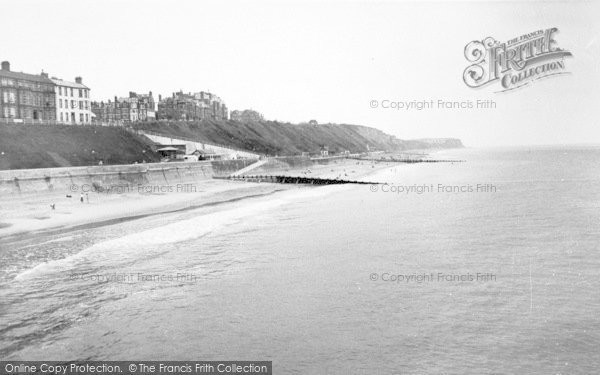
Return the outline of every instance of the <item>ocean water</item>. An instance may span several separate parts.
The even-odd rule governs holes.
[[[272,360],[275,374],[516,374],[592,374],[600,370],[600,147],[534,147],[524,148],[449,150],[436,154],[436,158],[464,159],[465,163],[397,165],[367,178],[388,184],[304,187],[225,204],[80,230],[36,236],[11,243],[0,241],[0,358],[30,360],[94,359],[113,360]]]

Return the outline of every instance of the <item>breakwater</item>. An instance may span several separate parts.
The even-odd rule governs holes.
[[[240,171],[252,171],[252,176],[280,176],[281,172],[301,168],[309,168],[315,165],[337,164],[342,158],[331,158],[311,159],[307,157],[281,157],[258,160],[254,158],[246,159],[190,162],[148,163],[137,164],[33,169],[0,170],[0,194],[18,194],[71,192],[70,187],[74,185],[90,185],[95,191],[110,190],[113,186],[124,190],[127,186],[148,185],[171,185],[193,183],[218,177],[232,177],[238,175]],[[319,179],[314,178],[309,182],[299,182],[304,180],[281,180],[272,182],[289,183],[329,184],[338,183],[359,183],[350,181]],[[254,164],[256,168],[246,169]]]
[[[243,175],[239,176],[212,177],[215,179],[223,179],[235,181],[240,181],[262,183],[262,182],[269,183],[294,184],[319,185],[351,184],[380,184],[376,182],[369,182],[353,180],[334,179],[310,177],[280,176],[282,175]]]
[[[466,160],[440,159],[434,159],[412,158],[396,158],[392,157],[382,158],[371,158],[351,157],[351,159],[365,161],[393,162],[400,163],[455,163],[466,162]]]

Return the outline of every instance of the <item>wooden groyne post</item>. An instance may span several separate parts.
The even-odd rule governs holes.
[[[220,177],[214,176],[213,179],[220,179],[236,181],[277,183],[286,184],[322,185],[351,184],[380,184],[377,182],[369,182],[353,180],[329,179],[325,178],[305,177],[284,176],[276,175],[245,175],[241,176],[232,176]]]

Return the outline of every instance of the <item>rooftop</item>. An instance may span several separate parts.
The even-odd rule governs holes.
[[[3,77],[15,79],[25,80],[43,83],[50,84],[54,83],[50,79],[42,75],[37,75],[11,71],[5,70],[0,70],[0,77]]]
[[[82,84],[68,81],[52,77],[51,80],[54,84],[61,86],[65,86],[70,87],[84,89],[88,89],[90,88]]]

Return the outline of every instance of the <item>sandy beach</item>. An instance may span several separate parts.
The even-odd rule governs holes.
[[[217,180],[203,180],[196,183],[164,186],[151,185],[134,185],[124,188],[97,192],[89,187],[79,186],[71,192],[11,195],[0,198],[0,210],[2,214],[0,221],[0,239],[11,240],[30,233],[53,230],[60,230],[85,225],[92,225],[122,219],[131,219],[147,215],[159,214],[198,207],[203,205],[224,202],[229,200],[268,194],[280,190],[297,188],[293,185]],[[322,178],[337,178],[351,180],[368,180],[369,175],[393,165],[398,165],[393,163],[341,159],[325,165],[316,164],[308,168],[290,169],[282,170],[272,174],[291,176],[306,176]]]

